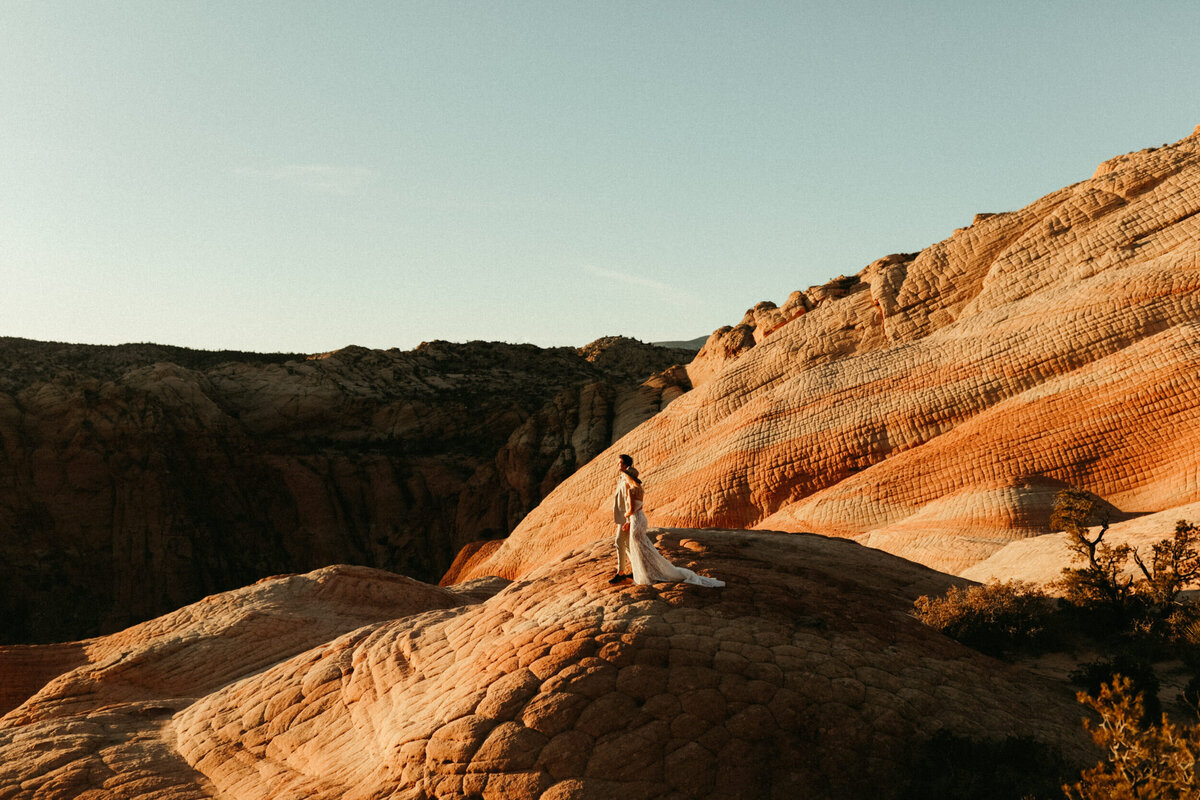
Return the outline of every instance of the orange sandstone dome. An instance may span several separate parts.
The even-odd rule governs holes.
[[[696,387],[569,478],[528,515],[504,543],[461,556],[446,580],[492,575],[516,578],[572,549],[611,533],[612,453],[630,452],[646,481],[651,524],[807,531],[850,538],[958,574],[1024,537],[1043,532],[1055,490],[1067,485],[1092,491],[1114,506],[1121,518],[1173,509],[1200,499],[1200,270],[1200,132],[1175,144],[1118,157],[1102,164],[1091,179],[1052,193],[1019,211],[977,216],[975,223],[917,254],[888,256],[849,277],[792,296],[782,309],[760,303],[739,326],[716,331],[688,369]]]
[[[532,570],[521,582],[492,580],[443,589],[363,567],[339,567],[272,579],[206,600],[115,635],[68,645],[0,647],[0,673],[27,687],[26,696],[0,720],[0,797],[73,800],[86,796],[161,800],[304,798],[308,800],[496,798],[563,800],[594,798],[811,798],[887,800],[918,778],[915,755],[936,731],[973,739],[1029,737],[1080,765],[1089,757],[1072,689],[969,650],[919,623],[910,613],[916,595],[943,592],[955,579],[852,542],[780,533],[667,531],[659,543],[673,561],[722,575],[727,588],[610,586],[611,547],[600,542]]]

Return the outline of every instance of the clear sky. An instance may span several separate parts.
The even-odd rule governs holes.
[[[432,338],[579,345],[611,333],[652,340],[693,338],[737,321],[752,304],[856,271],[886,253],[921,249],[969,223],[974,212],[1012,210],[1064,185],[1087,178],[1104,158],[1186,137],[1200,120],[1200,2],[1102,1],[790,2],[399,2],[0,0],[0,335],[103,344],[143,341],[213,349],[315,352],[351,345],[409,348]]]

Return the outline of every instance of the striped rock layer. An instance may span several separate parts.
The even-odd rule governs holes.
[[[155,800],[303,798],[307,800],[497,798],[558,800],[671,798],[884,800],[912,794],[913,783],[924,779],[920,756],[936,732],[985,741],[1027,736],[1079,765],[1090,758],[1072,689],[971,651],[919,623],[910,613],[915,596],[942,592],[958,580],[855,543],[805,534],[673,530],[658,543],[673,560],[724,578],[726,588],[610,586],[611,550],[599,542],[539,568],[514,584],[495,579],[444,589],[362,567],[339,567],[272,579],[206,600],[112,636],[66,645],[0,647],[0,672],[26,687],[28,695],[0,719],[0,799],[140,798]]]
[[[651,524],[806,531],[848,537],[943,570],[962,573],[1015,541],[1044,532],[1055,492],[1066,485],[1092,491],[1126,517],[1164,511],[1200,500],[1200,293],[1200,129],[1178,143],[1111,159],[1090,179],[1045,196],[1020,211],[976,216],[975,224],[920,252],[880,258],[858,274],[792,297],[783,309],[757,306],[738,327],[718,330],[689,368],[694,388],[567,480],[529,514],[506,541],[461,554],[445,582],[491,574],[515,579],[572,549],[610,534],[615,454],[631,453],[645,480]]]

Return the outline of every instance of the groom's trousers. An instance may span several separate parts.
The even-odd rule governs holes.
[[[631,565],[629,553],[630,531],[628,525],[618,525],[614,543],[616,547],[618,560],[617,574],[631,574]]]

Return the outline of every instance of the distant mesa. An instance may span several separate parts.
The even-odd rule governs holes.
[[[662,347],[690,350],[697,353],[703,346],[709,337],[707,336],[701,336],[694,339],[683,341],[654,342],[654,345]]]

